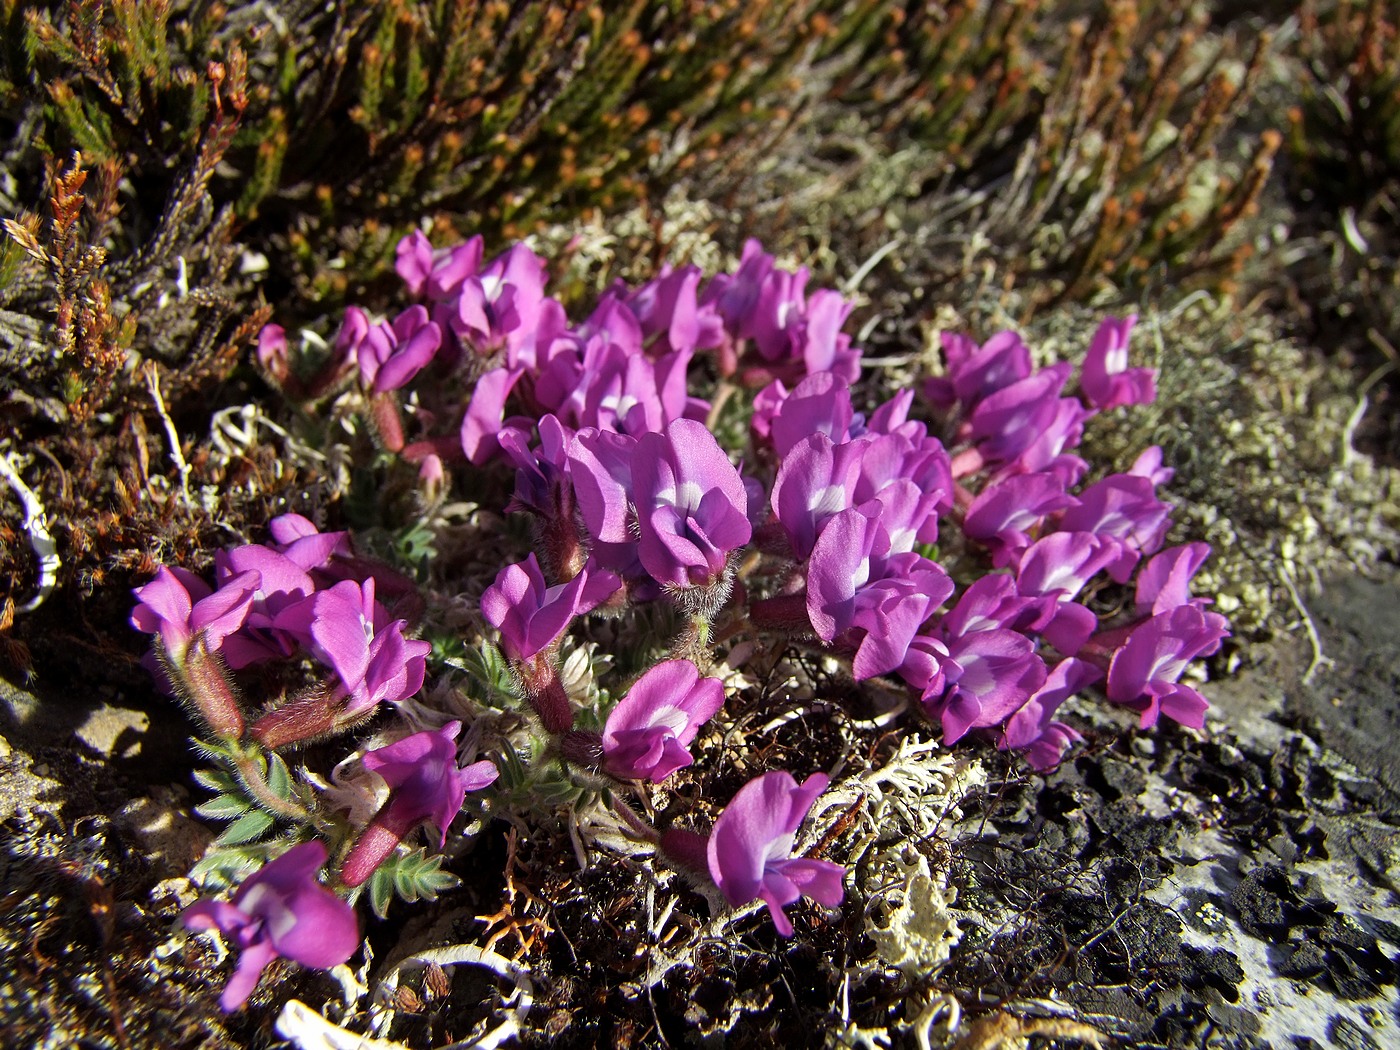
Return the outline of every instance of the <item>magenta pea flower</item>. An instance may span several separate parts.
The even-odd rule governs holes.
[[[759,898],[767,905],[778,933],[790,937],[794,930],[783,909],[804,895],[830,908],[842,902],[845,868],[833,862],[791,856],[798,829],[816,799],[829,784],[829,777],[817,772],[800,784],[786,771],[772,771],[754,779],[741,788],[719,816],[707,843],[708,872],[730,905],[736,908]]]
[[[484,255],[484,238],[478,234],[459,244],[448,248],[433,250],[425,237],[420,234],[412,234],[400,243],[396,269],[415,295],[425,294],[436,303],[454,302],[466,280],[479,273]],[[409,250],[404,253],[405,243],[411,239]]]
[[[1072,369],[1066,362],[1046,368],[997,390],[976,404],[968,417],[967,434],[976,443],[977,465],[1015,467],[1009,473],[1026,473],[1061,467],[1071,476],[1076,475],[1072,465],[1056,463],[1060,450],[1076,441],[1086,413],[1077,401],[1058,396]],[[1063,407],[1061,401],[1071,402]]]
[[[271,323],[264,325],[258,333],[256,356],[259,363],[276,382],[280,384],[286,381],[291,374],[288,340],[283,326]]]
[[[1046,682],[1047,670],[1030,639],[1016,631],[1001,629],[988,629],[945,640],[948,655],[942,662],[942,678],[937,687],[942,693],[926,690],[922,700],[928,716],[939,719],[943,729],[945,745],[954,743],[972,729],[998,726],[1024,704]]]
[[[260,578],[246,620],[241,629],[228,638],[224,648],[224,655],[231,668],[240,669],[262,661],[291,656],[305,639],[293,632],[277,626],[278,618],[287,610],[309,600],[317,590],[316,582],[307,570],[286,554],[261,544],[247,544],[230,550],[215,552],[216,579],[225,582],[253,571]]]
[[[1189,582],[1212,552],[1210,546],[1202,541],[1165,549],[1154,556],[1138,571],[1136,582],[1135,607],[1140,615],[1157,615],[1186,604],[1204,605],[1207,599],[1191,598]]]
[[[729,554],[750,542],[752,530],[748,516],[748,494],[739,474],[711,432],[700,422],[688,419],[673,420],[662,433],[647,433],[638,439],[631,456],[631,474],[639,535],[638,554],[645,569],[658,583],[679,588],[713,588],[726,580]]]
[[[349,888],[363,884],[411,830],[426,820],[439,831],[439,850],[445,845],[447,829],[463,805],[467,793],[491,785],[500,773],[491,761],[484,760],[458,768],[456,740],[461,728],[461,721],[451,721],[439,729],[415,733],[392,744],[365,753],[363,766],[383,778],[391,790],[387,801],[357,839],[342,867],[340,879]]]
[[[1197,691],[1178,682],[1179,676],[1192,661],[1217,652],[1223,639],[1229,635],[1224,617],[1187,604],[1156,615],[1135,627],[1121,647],[1114,653],[1108,670],[1107,693],[1110,700],[1141,711],[1140,725],[1145,728],[1155,725],[1161,714],[1187,726],[1201,729],[1208,703]]]
[[[170,686],[189,702],[215,732],[233,739],[242,735],[244,725],[241,707],[234,689],[227,677],[221,651],[228,638],[244,624],[260,585],[260,575],[255,571],[244,572],[227,580],[216,590],[188,570],[161,566],[153,580],[133,592],[138,600],[130,621],[139,630],[158,635]]]
[[[1103,672],[1086,661],[1070,658],[1061,661],[1050,671],[1043,685],[1016,711],[1007,719],[997,746],[1003,750],[1025,750],[1027,762],[1038,771],[1045,771],[1058,765],[1069,746],[1083,737],[1067,724],[1052,720],[1059,707],[1072,696],[1102,679]]]
[[[152,581],[133,591],[139,602],[132,614],[131,622],[138,630],[159,635],[168,656],[178,664],[196,637],[201,637],[205,648],[211,652],[219,650],[225,638],[240,628],[247,617],[260,583],[258,572],[244,572],[231,577],[215,591],[199,576],[182,568],[161,566]]]
[[[946,410],[959,402],[968,406],[1030,375],[1033,368],[1029,349],[1015,332],[1004,331],[994,335],[979,347],[970,337],[957,333],[946,332],[940,337],[946,365],[946,375],[925,380],[922,393],[937,406]]]
[[[367,712],[383,699],[394,704],[416,693],[424,681],[426,656],[431,649],[430,643],[403,637],[405,621],[381,622],[386,617],[374,599],[375,581],[371,577],[360,583],[346,580],[316,595],[311,604],[310,636],[315,653],[336,672],[355,712]]]
[[[481,607],[484,618],[501,631],[501,647],[518,675],[525,697],[549,733],[564,733],[572,727],[572,707],[555,667],[554,647],[575,615],[591,610],[614,594],[622,583],[617,575],[587,563],[570,581],[548,588],[533,552],[525,562],[507,566],[482,596]]]
[[[318,688],[264,714],[253,727],[253,736],[270,749],[324,737],[348,728],[370,716],[381,701],[397,703],[417,693],[424,681],[429,642],[404,638],[404,619],[389,621],[387,612],[375,600],[375,578],[362,581],[345,580],[280,612],[273,626],[305,640],[312,653],[335,673],[339,681],[331,688]]]
[[[1150,446],[1139,454],[1127,473],[1148,478],[1154,485],[1159,486],[1170,483],[1175,474],[1175,469],[1163,466],[1163,451],[1160,446]]]
[[[529,423],[514,416],[508,424],[505,415],[507,401],[515,386],[526,372],[523,368],[498,367],[487,372],[477,379],[460,427],[460,438],[463,450],[469,460],[476,465],[483,465],[501,451],[500,436],[504,430],[521,430],[520,422]]]
[[[1028,546],[1049,515],[1074,505],[1077,501],[1065,491],[1064,479],[1050,471],[1013,475],[985,486],[968,507],[963,524],[964,534],[990,547],[994,566],[1001,567],[1014,563]]]
[[[882,522],[883,503],[873,500],[834,515],[825,525],[812,550],[807,573],[807,615],[814,631],[825,643],[840,642],[857,647],[852,668],[858,681],[895,670],[904,662],[908,648],[923,623],[953,592],[953,582],[940,566],[911,551],[890,553],[890,536]]]
[[[674,271],[669,264],[664,263],[658,276],[629,293],[624,288],[619,288],[626,304],[641,324],[644,333],[648,338],[660,336],[659,347],[652,349],[653,353],[671,350],[687,351],[718,346],[723,338],[723,323],[712,304],[702,309],[697,301],[702,272],[698,266],[690,265]]]
[[[360,944],[360,933],[352,907],[318,882],[315,875],[327,859],[326,848],[317,840],[292,847],[243,882],[231,902],[203,899],[190,906],[181,917],[185,926],[194,932],[216,928],[240,949],[239,961],[222,994],[220,1004],[225,1013],[241,1008],[255,987],[263,970],[274,958],[282,957],[314,969],[328,969],[346,962]]]
[[[824,434],[838,445],[851,440],[855,416],[848,383],[830,372],[818,372],[802,380],[781,402],[769,425],[770,438],[775,451],[781,457],[786,457],[797,443],[817,433]]]
[[[566,583],[548,587],[536,557],[532,552],[524,562],[509,565],[498,574],[494,583],[482,594],[481,607],[484,618],[501,632],[501,648],[512,662],[528,662],[555,643],[563,635],[574,616],[590,611],[617,590],[621,581],[612,573],[587,566]]]
[[[1150,403],[1155,400],[1155,370],[1150,368],[1128,368],[1128,347],[1131,331],[1136,321],[1136,314],[1122,319],[1108,317],[1099,325],[1082,368],[1080,387],[1089,403],[1096,408],[1103,410],[1121,406]]]
[[[273,519],[269,524],[269,530],[280,552],[306,571],[326,569],[335,557],[348,557],[352,553],[349,540],[349,533],[344,531],[322,533],[314,523],[302,515],[288,512]]]
[[[609,715],[602,736],[602,769],[620,779],[660,782],[676,770],[694,762],[687,748],[701,726],[719,710],[724,701],[724,688],[718,679],[701,676],[692,661],[680,659],[662,662],[643,674]]]
[[[1077,504],[1064,511],[1058,524],[1059,531],[1096,533],[1117,542],[1120,556],[1107,566],[1108,575],[1117,583],[1126,583],[1142,554],[1151,554],[1158,550],[1170,526],[1170,505],[1157,498],[1152,480],[1144,476],[1116,473],[1096,482],[1079,493]]]
[[[354,306],[348,307],[337,345],[343,352],[354,356],[364,388],[376,394],[397,390],[406,385],[429,363],[442,345],[442,330],[431,320],[425,306],[415,305],[399,314],[393,321],[371,321],[362,309]]]
[[[477,271],[464,276],[456,290],[457,299],[455,316],[448,317],[448,324],[464,345],[470,346],[480,353],[487,354],[501,347],[518,348],[533,341],[544,301],[545,262],[523,243],[518,243]]]
[[[795,558],[803,562],[810,556],[822,529],[831,518],[852,505],[862,446],[849,442],[835,445],[825,433],[818,431],[796,444],[784,457],[772,487],[771,502],[774,516],[787,534]]]

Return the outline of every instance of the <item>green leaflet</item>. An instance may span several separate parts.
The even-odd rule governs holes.
[[[421,847],[406,853],[395,854],[385,861],[371,877],[367,885],[371,906],[377,916],[384,919],[392,898],[396,896],[409,903],[435,900],[439,894],[460,885],[460,880],[456,875],[441,870],[442,854],[428,856]]]

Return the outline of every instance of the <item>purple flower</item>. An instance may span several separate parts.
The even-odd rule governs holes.
[[[912,549],[914,542],[933,543],[938,539],[938,517],[952,507],[954,487],[949,459],[940,441],[922,433],[922,424],[910,423],[894,434],[867,433],[856,440],[860,450],[859,466],[854,480],[853,503],[859,504],[873,498],[880,498],[886,507],[882,520],[891,535],[894,549]],[[895,493],[903,486],[905,493]]]
[[[462,343],[485,354],[504,346],[511,350],[533,340],[544,300],[545,262],[523,243],[517,243],[477,272],[465,276],[457,290],[456,313],[447,321]]]
[[[720,345],[721,371],[727,376],[742,368],[747,382],[780,378],[790,382],[803,376],[828,371],[854,382],[859,373],[860,351],[850,347],[850,337],[839,331],[853,306],[834,291],[820,290],[808,298],[804,291],[810,272],[804,267],[795,272],[779,269],[757,240],[746,241],[738,273],[714,277],[700,297],[701,308],[712,308],[724,322],[725,336]],[[742,341],[751,339],[755,353],[739,353]]]
[[[1039,529],[1049,514],[1074,505],[1076,500],[1065,492],[1063,479],[1054,473],[1028,473],[1008,477],[987,485],[968,506],[963,526],[966,535],[987,545],[992,552],[993,564],[1000,567],[1013,563],[1032,541],[1032,534]]]
[[[1024,554],[1017,569],[1017,587],[1023,595],[1052,598],[1050,620],[1038,627],[1045,639],[1066,655],[1076,654],[1098,627],[1097,617],[1089,608],[1073,600],[1094,575],[1119,559],[1120,549],[1116,541],[1092,533],[1061,532],[1051,534],[1034,543]]]
[[[588,427],[574,435],[567,454],[575,498],[585,525],[596,543],[613,545],[634,543],[631,523],[634,517],[631,496],[633,490],[632,461],[637,439]]]
[[[1060,661],[1050,672],[1043,686],[1007,719],[997,748],[1004,750],[1026,750],[1027,761],[1038,771],[1045,771],[1059,764],[1069,746],[1083,737],[1072,728],[1053,719],[1054,712],[1070,697],[1102,679],[1103,673],[1091,664],[1081,660],[1071,658]]]
[[[785,456],[773,484],[771,503],[775,517],[787,534],[796,560],[803,561],[809,557],[822,529],[832,516],[850,507],[860,461],[861,447],[853,443],[833,444],[832,439],[819,431],[797,443]]]
[[[269,524],[269,530],[280,552],[301,568],[309,572],[327,568],[336,556],[347,557],[351,554],[348,532],[342,531],[323,533],[310,520],[299,514],[287,513],[274,518]]]
[[[1128,368],[1128,342],[1137,315],[1130,315],[1124,319],[1106,317],[1094,336],[1082,369],[1080,386],[1090,404],[1100,410],[1129,405],[1150,403],[1155,400],[1155,370],[1148,368]]]
[[[666,263],[657,277],[641,286],[626,296],[625,302],[638,319],[646,337],[663,336],[661,349],[687,351],[718,346],[723,338],[722,321],[712,304],[700,308],[697,295],[702,273],[699,267],[691,265],[675,271]]]
[[[706,850],[710,875],[731,906],[737,907],[759,898],[764,901],[781,936],[792,936],[793,928],[782,908],[805,896],[831,908],[842,902],[845,868],[832,862],[791,856],[797,830],[814,802],[830,782],[826,774],[813,774],[800,785],[785,771],[773,771],[756,778],[741,788],[717,819]]]
[[[997,573],[983,576],[969,585],[952,610],[944,616],[939,626],[939,636],[950,637],[995,629],[1006,629],[1028,633],[1038,632],[1053,614],[1054,600],[1019,594],[1013,576]]]
[[[447,829],[462,806],[467,792],[481,789],[495,781],[499,774],[495,765],[486,759],[461,768],[456,766],[457,748],[455,742],[461,728],[461,721],[451,721],[439,729],[415,733],[392,744],[367,752],[363,759],[363,767],[382,776],[391,789],[391,795],[376,820],[405,834],[422,821],[430,821],[440,832],[439,849],[445,844]]]
[[[1157,498],[1150,477],[1115,473],[1083,490],[1078,497],[1079,503],[1064,512],[1058,524],[1059,531],[1068,532],[1091,532],[1116,541],[1120,551],[1119,557],[1107,566],[1108,575],[1116,582],[1126,583],[1142,554],[1156,552],[1170,525],[1170,505]]]
[[[772,447],[772,426],[790,393],[781,380],[774,380],[755,393],[750,422],[750,433],[755,448]]]
[[[225,580],[216,592],[198,576],[182,568],[161,566],[151,581],[133,592],[139,601],[130,618],[133,626],[146,633],[158,634],[168,657],[178,665],[197,636],[202,638],[205,649],[210,652],[219,651],[226,638],[242,626],[251,608],[260,583],[260,575],[254,571],[238,573]]]
[[[985,466],[1010,474],[1048,471],[1062,476],[1068,484],[1077,481],[1088,467],[1079,457],[1064,454],[1064,449],[1079,443],[1084,420],[1089,414],[1076,399],[1058,397],[1072,366],[1061,362],[998,390],[976,404],[962,430],[975,444],[975,448],[959,455],[954,474],[966,474]]]
[[[360,944],[359,927],[352,907],[316,881],[316,873],[326,861],[326,848],[318,841],[309,841],[288,850],[243,882],[231,902],[203,899],[186,909],[182,918],[187,929],[201,931],[216,928],[240,949],[239,962],[220,999],[221,1008],[228,1013],[241,1007],[255,987],[265,966],[278,956],[315,969],[329,969],[347,961]]]
[[[639,535],[639,556],[645,569],[658,583],[683,588],[712,588],[726,581],[729,554],[748,543],[752,532],[747,513],[747,492],[741,477],[704,423],[681,418],[670,423],[663,432],[641,435],[631,455],[631,472]]]
[[[343,863],[340,878],[347,887],[360,886],[393,851],[401,840],[419,824],[427,820],[440,832],[439,849],[444,846],[449,825],[461,809],[467,792],[482,789],[495,781],[499,774],[494,764],[487,759],[459,769],[455,741],[462,724],[454,720],[439,729],[415,733],[392,744],[365,753],[363,766],[383,778],[390,788],[390,797],[357,839]]]
[[[1028,548],[1020,560],[1016,574],[1018,590],[1024,595],[1035,597],[1053,594],[1063,601],[1072,600],[1086,585],[1090,579],[1117,557],[1116,545],[1095,533],[1083,532],[1056,532],[1038,540]]]
[[[1163,452],[1160,446],[1150,446],[1139,455],[1129,470],[1129,474],[1149,478],[1155,486],[1168,484],[1175,475],[1175,469],[1162,466],[1163,458]]]
[[[716,678],[702,677],[690,660],[671,660],[656,665],[641,676],[608,716],[602,738],[604,771],[620,779],[660,782],[675,770],[690,765],[694,760],[686,748],[702,726],[724,703],[723,684]]]
[[[883,504],[877,499],[839,513],[827,522],[812,551],[807,574],[807,613],[813,628],[824,642],[841,640],[857,646],[852,668],[858,681],[894,670],[904,662],[907,649],[925,619],[952,594],[953,584],[943,568],[913,552],[890,553],[890,537],[881,521]]]
[[[217,735],[234,739],[242,736],[244,728],[242,709],[236,690],[228,678],[223,649],[248,616],[260,580],[257,571],[244,573],[226,581],[214,593],[202,579],[182,569],[161,567],[152,581],[134,592],[139,601],[130,620],[139,630],[160,634],[156,665],[151,668],[159,681],[189,703]]]
[[[524,562],[506,566],[482,596],[481,607],[484,618],[501,632],[501,645],[508,659],[514,662],[528,662],[555,643],[563,634],[574,616],[592,609],[605,600],[620,586],[620,581],[612,572],[584,569],[568,582],[548,588],[536,557],[532,552]]]
[[[1190,581],[1211,553],[1211,547],[1202,541],[1165,549],[1154,556],[1138,571],[1135,598],[1136,611],[1141,615],[1157,615],[1186,604],[1204,604],[1206,599],[1192,599],[1190,592]]]
[[[342,581],[299,606],[284,612],[277,623],[305,624],[313,652],[339,676],[343,693],[351,699],[343,714],[350,715],[368,712],[382,700],[397,704],[417,692],[422,685],[426,669],[426,657],[432,646],[427,642],[403,638],[404,620],[389,621],[381,606],[374,601],[375,582],[372,577],[362,582]]]
[[[946,409],[959,402],[966,406],[970,406],[998,391],[1029,376],[1032,369],[1029,349],[1015,332],[1004,331],[994,335],[980,347],[971,339],[962,334],[945,332],[941,338],[946,365],[946,376],[926,379],[922,393],[936,406]]]
[[[280,383],[286,380],[291,374],[288,343],[284,327],[273,323],[263,325],[258,335],[256,356],[259,363],[275,381]]]
[[[258,573],[259,581],[244,626],[225,641],[224,654],[231,668],[240,669],[261,661],[291,656],[299,645],[310,642],[304,632],[292,631],[278,625],[278,620],[287,610],[310,600],[317,590],[316,582],[306,568],[283,552],[258,544],[249,544],[215,554],[216,579],[225,582],[252,572]]]
[[[363,310],[353,306],[348,308],[337,344],[343,351],[354,355],[358,366],[362,385],[374,394],[384,393],[404,387],[430,362],[442,344],[442,331],[430,318],[425,306],[415,305],[404,311],[390,323],[382,320],[371,322]]]
[[[1056,404],[1056,413],[1050,422],[1006,469],[1011,472],[1048,472],[1059,476],[1066,485],[1077,484],[1087,471],[1087,465],[1081,457],[1067,453],[1066,449],[1077,446],[1082,438],[1084,421],[1092,415],[1074,398],[1059,398]]]
[[[1195,690],[1178,682],[1179,676],[1192,660],[1215,653],[1229,633],[1224,617],[1187,604],[1156,615],[1135,627],[1121,647],[1113,655],[1108,672],[1107,693],[1110,700],[1140,710],[1143,729],[1155,725],[1160,715],[1165,715],[1184,725],[1197,729],[1203,726],[1207,701]]]
[[[473,236],[463,243],[449,248],[432,250],[425,237],[411,234],[405,241],[412,240],[405,252],[405,242],[399,243],[400,254],[395,268],[409,285],[413,295],[426,293],[436,303],[454,303],[465,281],[479,274],[484,253],[484,238],[480,235]]]
[[[943,696],[925,691],[922,700],[929,716],[940,720],[944,733],[944,742],[951,744],[973,729],[999,725],[1025,703],[1045,682],[1047,674],[1044,662],[1036,655],[1034,643],[1024,635],[1012,630],[988,629],[944,640],[948,654],[942,665]]]
[[[433,268],[435,254],[428,239],[422,231],[414,230],[400,240],[396,248],[395,270],[407,286],[410,293],[415,296],[421,295],[425,289]]]
[[[489,371],[479,377],[475,385],[461,425],[460,436],[463,451],[473,464],[483,465],[500,451],[499,436],[503,430],[508,428],[505,422],[505,405],[513,389],[525,373],[525,369],[501,367]]]
[[[796,444],[815,433],[822,433],[839,445],[849,440],[855,415],[851,401],[849,385],[845,380],[828,372],[819,372],[804,379],[783,399],[770,424],[770,435],[773,446],[779,457],[785,457]]]

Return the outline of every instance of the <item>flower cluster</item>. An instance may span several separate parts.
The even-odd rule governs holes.
[[[429,643],[406,637],[410,617],[420,603],[412,583],[386,567],[356,558],[347,533],[323,533],[301,515],[284,515],[271,522],[272,544],[248,544],[216,554],[214,586],[185,569],[161,567],[152,581],[137,590],[132,625],[156,636],[157,670],[219,739],[205,748],[223,759],[250,801],[266,811],[255,827],[271,826],[278,817],[316,829],[320,824],[285,783],[278,791],[265,752],[328,737],[366,721],[382,703],[402,704],[423,687]],[[247,999],[267,963],[279,956],[319,969],[344,963],[360,944],[353,907],[315,877],[329,856],[323,842],[313,839],[291,847],[244,880],[230,903],[204,898],[186,911],[184,921],[191,930],[217,929],[240,948],[240,960],[221,998],[224,1010],[235,1010]],[[467,793],[491,785],[498,772],[489,760],[458,769],[456,739],[462,723],[452,721],[440,729],[417,732],[362,756],[362,766],[389,786],[387,801],[341,853],[334,885],[350,890],[361,885],[392,855],[408,832],[428,820],[438,829],[440,846]],[[323,668],[325,676],[248,724],[233,672],[278,662],[289,670],[308,657]]]
[[[1064,361],[1037,369],[1019,336],[1003,331],[982,343],[945,333],[943,371],[862,414],[852,399],[861,353],[841,330],[852,305],[749,243],[735,272],[703,280],[698,267],[669,268],[636,289],[616,283],[582,322],[547,292],[544,260],[521,244],[488,261],[481,238],[440,250],[416,233],[399,244],[397,267],[412,303],[390,320],[350,307],[321,375],[295,388],[282,331],[268,330],[258,349],[270,376],[301,397],[359,376],[359,402],[382,441],[440,487],[455,470],[514,469],[511,509],[532,517],[536,550],[501,568],[479,602],[528,719],[510,716],[512,771],[522,753],[610,807],[624,827],[734,907],[761,900],[781,935],[794,931],[785,909],[803,896],[830,908],[842,902],[844,868],[817,856],[793,856],[798,829],[829,782],[825,773],[759,772],[721,809],[707,835],[678,822],[679,794],[655,829],[634,811],[722,746],[704,727],[725,708],[716,639],[777,637],[845,659],[854,680],[895,679],[948,745],[981,734],[1042,770],[1055,766],[1081,735],[1058,716],[1070,699],[1096,689],[1152,726],[1162,717],[1201,727],[1207,702],[1181,679],[1191,663],[1218,650],[1228,627],[1189,587],[1210,551],[1203,542],[1166,546],[1171,507],[1159,494],[1173,474],[1150,447],[1126,471],[1095,476],[1077,450],[1094,414],[1153,400],[1155,372],[1128,364],[1133,317],[1103,321],[1078,372]],[[232,767],[246,785],[270,765],[264,754],[356,726],[382,705],[404,705],[424,684],[430,644],[409,637],[421,605],[404,578],[356,558],[347,538],[290,515],[272,522],[273,541],[219,554],[214,587],[179,569],[165,569],[139,592],[133,624],[154,634],[165,675],[227,745]],[[338,844],[333,887],[348,894],[380,877],[410,831],[430,823],[439,849],[467,795],[497,780],[493,762],[457,765],[462,722],[444,715],[359,759],[389,793]],[[298,927],[264,900],[324,900],[304,882],[325,860],[300,845],[295,879],[270,863],[229,905],[200,904],[189,920],[237,933],[246,955],[225,999],[240,1002],[272,953],[319,966],[343,945],[311,949],[275,932]],[[617,699],[566,684],[564,639],[589,613],[621,618],[649,603],[668,602],[681,625],[669,647],[640,653],[645,665]],[[310,656],[328,677],[246,724],[230,670]],[[751,391],[748,449],[721,446],[708,417]],[[705,374],[719,379],[714,403],[695,395]],[[413,435],[401,411],[411,397]]]
[[[908,390],[882,405],[865,421],[854,412],[846,384],[830,376],[811,376],[792,390],[766,390],[754,435],[780,458],[770,504],[795,564],[788,593],[755,603],[750,611],[760,623],[812,631],[823,642],[850,653],[856,680],[893,672],[918,691],[921,704],[951,744],[972,730],[996,731],[1000,748],[1024,749],[1035,768],[1051,768],[1079,734],[1052,716],[1067,699],[1107,678],[1107,698],[1139,710],[1144,728],[1164,715],[1189,726],[1202,726],[1206,702],[1178,677],[1192,660],[1215,651],[1226,634],[1225,621],[1189,595],[1189,581],[1210,551],[1201,543],[1162,549],[1171,509],[1156,493],[1172,476],[1152,447],[1126,472],[1082,486],[1088,465],[1074,453],[1088,418],[1105,407],[1142,402],[1154,396],[1151,371],[1126,368],[1128,320],[1105,320],[1092,342],[1076,397],[1062,395],[1072,369],[1064,363],[1034,371],[1029,350],[1014,333],[1001,333],[979,347],[962,336],[944,336],[946,374],[926,381],[923,393],[943,414],[954,452],[908,416],[912,395]],[[936,613],[957,590],[947,571],[915,549],[936,542],[948,522],[958,522],[962,547],[983,555],[991,570],[968,581],[946,612]],[[1128,584],[1138,572],[1132,610],[1105,623],[1082,598],[1110,583]]]
[[[346,533],[322,533],[303,516],[288,513],[271,522],[272,545],[250,544],[216,554],[214,588],[185,569],[162,567],[153,581],[138,589],[132,625],[158,636],[160,659],[171,683],[219,734],[235,739],[243,734],[243,719],[224,666],[237,670],[272,660],[286,660],[305,654],[315,657],[332,677],[260,718],[250,732],[267,747],[280,747],[334,733],[366,719],[382,701],[397,704],[422,688],[428,644],[405,637],[408,620],[395,611],[416,615],[417,596],[410,582],[391,570],[354,558]],[[388,606],[376,596],[376,590],[394,603]]]

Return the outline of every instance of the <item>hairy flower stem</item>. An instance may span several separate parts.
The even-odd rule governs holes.
[[[685,659],[702,666],[707,660],[713,635],[713,626],[710,619],[700,614],[692,614],[688,619],[685,626],[673,642],[665,659]]]
[[[270,787],[259,765],[259,752],[239,748],[230,752],[233,766],[240,783],[259,806],[280,817],[304,824],[312,824],[312,814],[300,805],[279,795]]]
[[[570,581],[583,569],[587,556],[586,546],[577,523],[571,515],[561,514],[541,519],[537,528],[538,546],[542,551],[547,571],[561,583]]]
[[[367,881],[383,862],[389,858],[412,826],[398,827],[393,815],[382,810],[361,833],[354,842],[341,867],[338,880],[348,888],[355,888]]]
[[[338,689],[319,688],[263,715],[251,728],[251,736],[267,750],[276,750],[325,738],[351,728],[372,716],[375,710],[347,711],[348,697]]]
[[[559,743],[559,755],[571,766],[577,767],[591,774],[596,774],[601,766],[604,752],[601,734],[595,731],[579,730],[571,730],[564,734]]]
[[[187,648],[181,661],[177,663],[158,638],[156,644],[157,656],[181,699],[222,739],[231,743],[241,739],[245,730],[242,705],[235,688],[229,679],[221,656],[207,648],[201,634]]]
[[[571,703],[561,680],[552,655],[541,654],[527,666],[519,668],[520,680],[524,696],[548,733],[555,736],[568,732],[573,727],[573,712]]]
[[[686,829],[672,828],[661,834],[657,840],[659,851],[673,868],[696,879],[700,886],[711,882],[707,858],[708,836]]]
[[[385,448],[391,452],[401,452],[405,444],[401,412],[398,397],[393,391],[373,394],[370,400],[371,416],[376,430]]]

